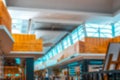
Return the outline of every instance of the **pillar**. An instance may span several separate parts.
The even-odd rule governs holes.
[[[34,59],[32,58],[27,58],[26,61],[26,80],[34,80]]]
[[[4,77],[4,65],[3,62],[4,64],[4,59],[3,55],[0,55],[0,80],[2,80]]]
[[[81,69],[82,67],[81,71],[84,72],[88,72],[88,64],[89,66],[88,60],[84,60],[82,61],[82,65]]]
[[[115,27],[114,23],[111,24],[112,28],[112,37],[115,37]]]

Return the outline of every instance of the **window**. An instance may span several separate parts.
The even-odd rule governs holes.
[[[57,47],[55,45],[54,50],[55,56],[58,52]]]
[[[12,22],[12,33],[28,33],[28,22],[29,24],[28,20],[17,19],[13,19]]]
[[[79,40],[84,40],[85,34],[84,29],[86,28],[83,26],[79,26],[78,29],[78,36]]]
[[[52,52],[51,51],[47,53],[50,59],[52,56]]]
[[[54,47],[51,51],[52,53],[52,57],[55,56],[56,52]]]
[[[72,41],[74,43],[75,43],[79,40],[78,35],[77,29],[75,30],[71,33]]]
[[[62,51],[63,49],[61,43],[59,43],[56,48],[57,48],[58,53]]]
[[[64,47],[64,49],[65,49],[71,45],[71,42],[69,34],[65,39],[63,39],[62,43]]]
[[[115,30],[115,36],[119,36],[120,34],[120,21],[119,21],[114,24]]]
[[[98,37],[107,38],[111,38],[112,36],[112,26],[109,24],[102,25],[100,24],[86,24],[85,28],[86,27],[87,36],[90,37]]]

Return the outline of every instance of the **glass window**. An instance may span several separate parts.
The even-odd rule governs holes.
[[[100,34],[100,37],[105,38],[109,38],[107,37],[111,38],[112,37],[111,34]]]
[[[112,33],[112,31],[108,29],[100,29],[100,32],[105,33],[113,34]]]
[[[58,52],[56,45],[54,48],[55,54],[55,56]]]
[[[87,36],[90,37],[98,37],[107,38],[111,38],[112,36],[112,29],[111,25],[107,24],[103,25],[99,24],[86,24],[86,28]]]
[[[85,35],[83,33],[81,36],[80,34],[79,40],[84,41]]]
[[[64,40],[63,38],[62,44],[63,42],[64,49],[65,49],[71,45],[70,36],[67,36]]]
[[[56,52],[54,47],[52,50],[53,55],[52,53],[52,57],[55,56]]]
[[[48,59],[49,61],[49,56],[48,55],[45,56],[47,61]]]
[[[24,33],[28,33],[28,22],[29,24],[28,20],[17,19],[13,19],[12,22],[12,33],[22,33],[20,34]]]
[[[50,59],[50,52],[47,53],[47,54],[49,57]]]
[[[50,54],[50,58],[52,58],[53,54],[53,52],[51,51],[48,53]]]
[[[78,35],[77,29],[75,30],[71,33],[72,41],[74,43],[75,43],[79,40]]]
[[[119,21],[114,24],[115,30],[115,36],[119,36],[120,34],[120,21]]]
[[[46,61],[46,57],[44,56],[43,55],[42,61],[45,62]]]
[[[60,42],[57,46],[57,49],[58,53],[62,51],[63,49],[61,44]]]
[[[84,29],[86,27],[82,26],[79,26],[78,29],[78,36],[79,40],[83,40],[85,36]]]
[[[98,28],[89,28],[91,27],[87,28],[86,26],[86,32],[97,32],[98,30]]]

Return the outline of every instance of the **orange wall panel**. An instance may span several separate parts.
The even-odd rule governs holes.
[[[11,32],[11,28],[12,20],[7,9],[2,1],[3,0],[0,0],[0,25],[5,25],[7,29]]]
[[[13,51],[32,51],[41,52],[43,50],[43,46],[42,43],[43,43],[42,39],[36,40],[35,35],[21,34],[14,34],[12,35],[15,41],[14,45],[13,46]]]
[[[59,61],[70,56],[74,54],[78,53],[82,54],[81,53],[85,54],[88,53],[93,53],[91,54],[97,53],[101,54],[102,53],[106,53],[107,51],[108,46],[110,42],[120,42],[120,36],[113,38],[93,38],[87,37],[86,36],[85,41],[79,41],[65,49],[65,50],[61,52],[63,54],[61,58],[60,57]]]
[[[106,53],[107,49],[107,44],[108,46],[109,39],[105,38],[96,38],[86,37],[85,39],[85,43],[84,44],[85,48],[84,53]],[[82,52],[83,52],[83,51],[82,50]]]
[[[33,42],[35,41],[33,40],[37,40],[36,39],[35,35],[29,34],[31,35],[25,34],[12,34],[13,38],[14,38],[15,42],[19,42],[17,43],[22,42],[26,42],[26,43],[30,41]]]

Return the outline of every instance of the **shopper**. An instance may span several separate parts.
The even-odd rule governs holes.
[[[46,72],[45,76],[45,80],[49,80],[48,73]]]

